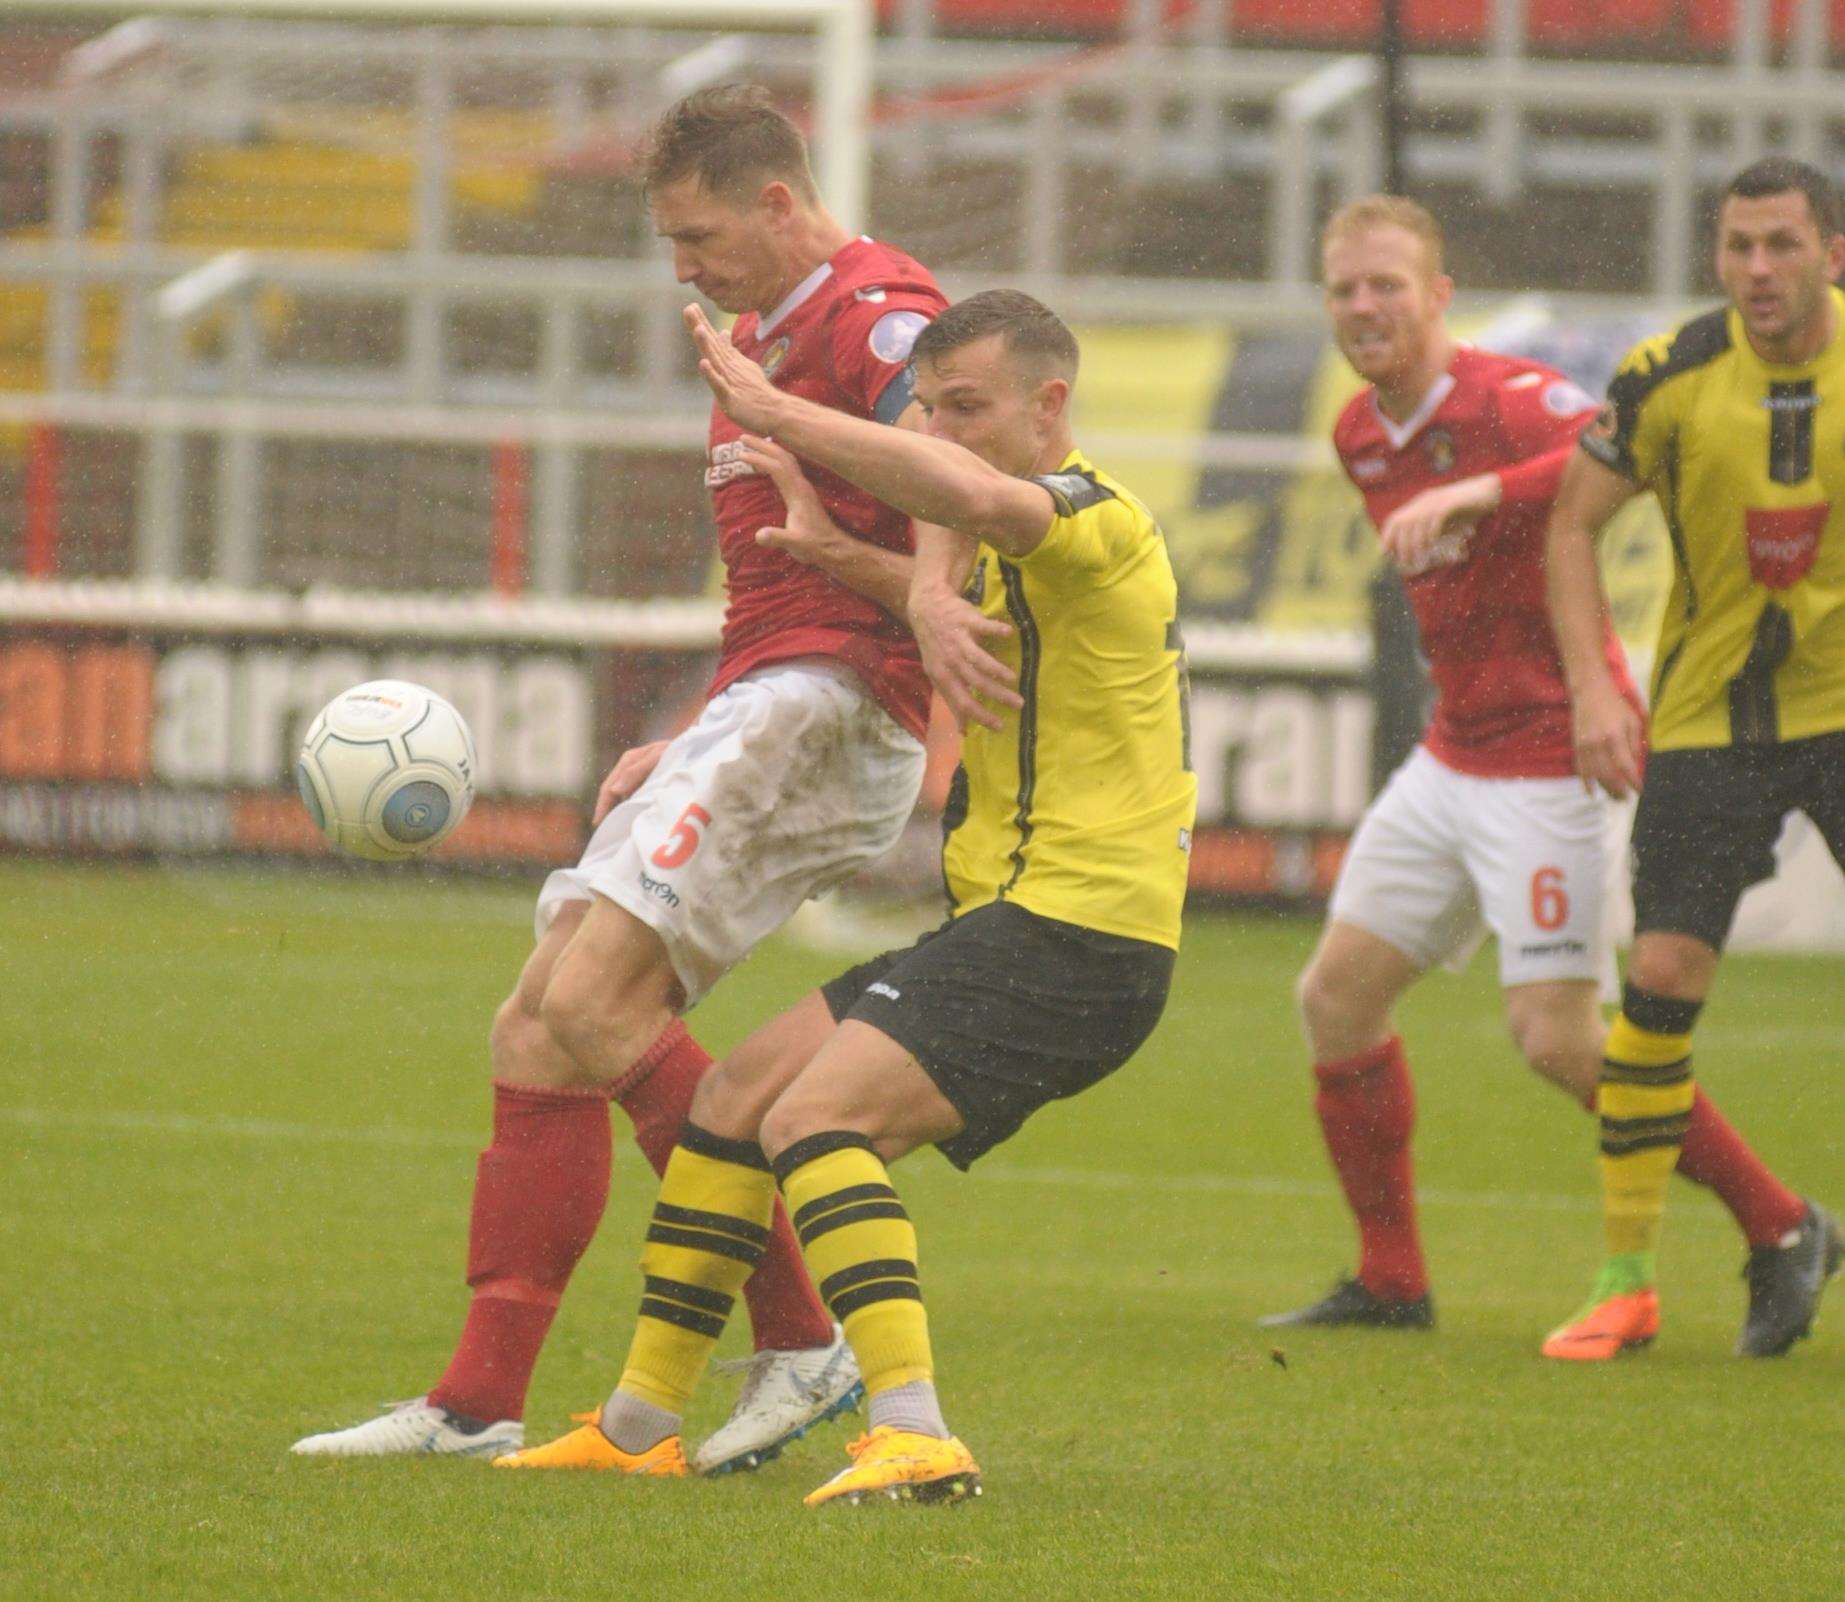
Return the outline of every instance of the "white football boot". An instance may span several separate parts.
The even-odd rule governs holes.
[[[829,1346],[789,1351],[766,1350],[746,1359],[720,1361],[717,1369],[746,1373],[739,1397],[726,1423],[701,1445],[691,1463],[696,1474],[713,1475],[754,1469],[779,1455],[790,1442],[801,1439],[813,1426],[857,1409],[863,1393],[858,1364],[837,1323]]]
[[[344,1457],[373,1457],[407,1455],[456,1455],[489,1460],[522,1449],[524,1442],[522,1422],[509,1419],[468,1428],[472,1421],[460,1421],[456,1415],[421,1398],[388,1405],[384,1415],[346,1429],[308,1436],[296,1442],[290,1449],[292,1455]]]

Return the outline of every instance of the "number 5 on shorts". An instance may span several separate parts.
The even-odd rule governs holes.
[[[653,865],[665,869],[677,868],[689,860],[701,843],[701,828],[710,824],[712,820],[708,811],[694,802],[686,807],[674,825],[667,838],[649,858]]]
[[[1537,928],[1544,931],[1553,931],[1562,927],[1569,917],[1570,905],[1568,895],[1563,883],[1563,870],[1555,865],[1537,869],[1532,876],[1530,891],[1532,920]]]

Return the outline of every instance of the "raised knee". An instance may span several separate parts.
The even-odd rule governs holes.
[[[1630,960],[1626,980],[1631,988],[1672,999],[1700,999],[1702,974],[1696,964],[1681,952],[1668,948]]]
[[[1311,961],[1300,975],[1296,985],[1297,1005],[1310,1033],[1316,1036],[1329,1030],[1337,1030],[1352,1023],[1360,1011],[1358,994],[1353,986],[1323,964]]]
[[[816,1109],[809,1098],[799,1096],[790,1089],[777,1098],[764,1115],[760,1125],[759,1142],[765,1152],[774,1158],[798,1141],[821,1131],[825,1121],[816,1122]]]
[[[545,989],[537,1009],[538,1021],[554,1043],[580,1064],[590,1064],[600,1053],[600,1046],[606,1038],[606,1020],[587,992],[555,975]]]
[[[497,1009],[490,1028],[489,1045],[496,1075],[504,1077],[526,1055],[538,1036],[543,1035],[543,1027],[530,1000],[522,990],[515,990]]]
[[[1515,1015],[1508,1020],[1508,1029],[1516,1048],[1527,1063],[1541,1071],[1556,1061],[1567,1049],[1563,1031],[1558,1028],[1554,1020],[1540,1015],[1524,1016]]]
[[[802,1135],[797,1120],[791,1116],[784,1097],[777,1100],[764,1115],[759,1132],[759,1143],[772,1160]]]
[[[1508,1030],[1519,1053],[1535,1072],[1580,1099],[1592,1098],[1599,1073],[1601,1046],[1599,1025],[1593,1015],[1586,1018],[1554,1012],[1514,1010],[1508,1017]]]
[[[721,1061],[708,1070],[698,1082],[688,1112],[689,1120],[701,1128],[726,1138],[741,1139],[760,1138],[752,1112],[752,1100],[746,1086],[739,1083],[736,1075]]]

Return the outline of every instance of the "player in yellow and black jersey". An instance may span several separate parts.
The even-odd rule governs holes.
[[[1748,167],[1729,184],[1718,217],[1716,267],[1729,303],[1637,348],[1623,364],[1561,487],[1547,538],[1550,605],[1571,688],[1578,773],[1617,796],[1640,789],[1633,839],[1636,930],[1621,1013],[1609,1033],[1599,1096],[1607,1260],[1589,1305],[1545,1343],[1547,1356],[1599,1360],[1651,1339],[1658,1326],[1653,1260],[1667,1183],[1692,1112],[1691,1035],[1742,892],[1774,872],[1774,845],[1789,812],[1802,810],[1845,863],[1845,298],[1833,284],[1845,266],[1845,210],[1832,183],[1808,164],[1772,157]],[[1648,736],[1613,684],[1600,649],[1603,604],[1592,541],[1616,509],[1641,491],[1656,495],[1670,531],[1675,572],[1654,666]],[[1780,1354],[1808,1332],[1819,1296],[1845,1251],[1830,1213],[1785,1195],[1749,1262],[1750,1307],[1737,1351],[1752,1356]]]
[[[987,545],[980,549],[966,594],[986,617],[1011,629],[996,637],[993,654],[1022,693],[1018,715],[996,729],[975,723],[968,730],[945,822],[944,871],[955,917],[1001,901],[1061,922],[1166,947],[1177,946],[1196,788],[1183,747],[1184,683],[1176,618],[1176,590],[1163,536],[1151,515],[1132,494],[1073,449],[1052,473],[1030,480],[1049,493],[1056,514],[1041,544],[1012,558]]]
[[[952,306],[918,335],[912,355],[923,433],[877,427],[785,395],[691,309],[703,372],[724,410],[745,429],[743,458],[781,491],[791,531],[808,536],[826,518],[796,458],[840,475],[921,521],[908,610],[932,678],[968,731],[946,823],[944,865],[952,916],[930,936],[850,970],[760,1030],[705,1077],[665,1174],[642,1260],[647,1289],[625,1373],[595,1423],[502,1463],[515,1467],[597,1467],[638,1474],[675,1471],[681,1415],[765,1239],[778,1182],[817,1286],[852,1345],[870,1400],[870,1431],[850,1448],[853,1463],[807,1498],[809,1504],[881,1494],[949,1501],[979,1489],[978,1466],[942,1420],[918,1273],[916,1236],[885,1165],[928,1142],[965,1168],[1048,1102],[1078,1093],[1121,1066],[1152,1031],[1166,1001],[1179,934],[1196,789],[1187,754],[1185,661],[1176,623],[1176,588],[1162,533],[1139,500],[1074,449],[1068,416],[1079,351],[1063,322],[1028,295],[993,291]]]

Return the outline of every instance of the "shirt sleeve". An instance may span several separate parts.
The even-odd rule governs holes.
[[[1499,471],[1501,486],[1501,506],[1543,505],[1555,500],[1568,460],[1575,454],[1576,442],[1573,436],[1568,442],[1548,452],[1519,461]]]
[[[1053,520],[1042,542],[1019,561],[1039,573],[1065,572],[1091,581],[1113,569],[1133,550],[1141,525],[1131,506],[1086,472],[1062,472],[1028,479],[1047,491],[1053,503]]]
[[[1658,465],[1660,448],[1666,433],[1662,404],[1656,399],[1658,388],[1656,372],[1665,358],[1667,342],[1664,336],[1641,343],[1624,359],[1609,386],[1605,405],[1581,437],[1582,449],[1600,463],[1641,485],[1651,480]]]
[[[880,422],[894,423],[910,403],[914,385],[909,356],[916,337],[941,310],[940,299],[915,291],[862,291],[858,294],[877,298],[856,298],[835,320],[833,335],[834,374],[849,401]]]

